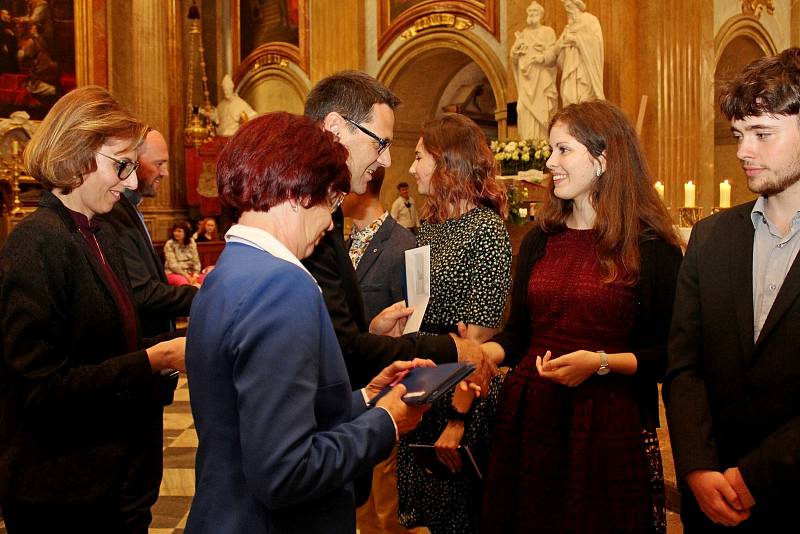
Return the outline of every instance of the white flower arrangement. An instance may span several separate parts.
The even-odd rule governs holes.
[[[539,140],[523,140],[491,141],[490,147],[503,175],[515,175],[521,172],[532,170],[543,171],[545,168],[545,164],[551,153],[549,142],[543,138]],[[535,174],[540,177],[540,172]]]

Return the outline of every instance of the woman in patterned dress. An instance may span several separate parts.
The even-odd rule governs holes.
[[[676,278],[681,260],[680,244],[663,203],[659,200],[633,128],[619,109],[603,100],[570,105],[555,116],[549,129],[552,154],[547,163],[554,184],[548,202],[537,215],[539,224],[522,242],[512,297],[511,315],[502,332],[483,346],[485,353],[516,366],[503,383],[492,439],[481,532],[593,533],[665,532],[663,473],[655,429],[658,425],[657,383],[662,380],[666,365],[666,343],[671,317]]]
[[[483,133],[475,123],[462,115],[448,114],[425,124],[410,172],[416,178],[419,192],[427,197],[417,242],[418,246],[431,245],[431,295],[421,328],[421,334],[439,334],[457,331],[459,321],[466,326],[466,335],[479,342],[487,341],[499,327],[510,285],[511,246],[503,220],[507,212],[507,199],[504,187],[495,180],[495,161]],[[488,449],[488,423],[493,413],[500,380],[495,378],[487,393],[479,400],[463,382],[453,394],[436,403],[417,429],[401,441],[398,454],[399,513],[401,522],[407,527],[426,526],[435,534],[478,532],[483,482],[461,468],[458,446],[469,446],[479,465],[484,464]],[[427,473],[415,462],[408,444],[436,445],[437,458],[451,473],[446,475]]]

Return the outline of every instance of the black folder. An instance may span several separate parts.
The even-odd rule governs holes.
[[[431,404],[450,391],[462,380],[471,374],[474,370],[474,363],[448,363],[430,367],[414,367],[400,383],[407,387],[407,392],[403,398],[404,402],[411,405]],[[374,406],[377,401],[392,389],[387,387],[369,401],[369,406]]]

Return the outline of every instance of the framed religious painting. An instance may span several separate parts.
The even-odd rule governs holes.
[[[232,7],[231,11],[233,23],[232,40],[236,76],[235,81],[241,78],[247,70],[292,61],[307,73],[308,67],[307,33],[308,25],[308,0],[232,0]]]
[[[0,117],[7,117],[16,112],[24,111],[33,119],[41,119],[59,97],[76,87],[75,12],[76,0],[0,0]]]
[[[499,0],[379,0],[378,17],[378,50],[381,55],[393,40],[414,28],[420,29],[457,24],[459,19],[482,26],[499,40]]]

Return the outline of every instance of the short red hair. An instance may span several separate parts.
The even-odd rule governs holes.
[[[346,148],[338,142],[332,134],[323,130],[310,119],[283,112],[276,112],[259,116],[244,123],[230,140],[220,154],[217,165],[217,182],[221,200],[240,211],[267,211],[272,207],[291,199],[302,201],[305,208],[326,202],[330,190],[349,191],[350,173],[346,164],[348,153]]]

